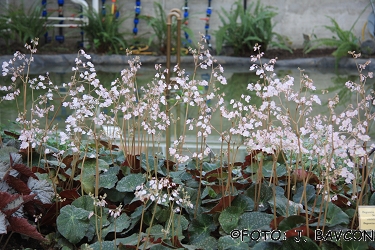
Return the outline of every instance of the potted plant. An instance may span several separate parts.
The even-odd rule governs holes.
[[[222,52],[223,47],[228,46],[232,48],[234,55],[249,55],[256,43],[260,44],[264,52],[268,47],[270,45],[291,51],[289,47],[287,47],[283,41],[282,36],[274,32],[273,29],[272,18],[278,14],[272,6],[263,6],[259,0],[254,4],[252,2],[246,11],[240,1],[235,2],[232,7],[232,10],[229,12],[222,8],[223,14],[218,15],[223,25],[219,27],[219,30],[215,32],[217,55]],[[273,41],[275,37],[279,42]]]

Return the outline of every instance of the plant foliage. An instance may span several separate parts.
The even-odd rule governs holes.
[[[121,32],[121,25],[127,18],[126,16],[122,17],[118,17],[114,14],[109,14],[103,15],[103,13],[97,13],[94,11],[89,10],[83,14],[88,18],[88,25],[83,26],[83,29],[95,51],[98,53],[114,53],[119,54],[124,52],[128,45],[124,37],[126,34],[125,32]]]
[[[318,38],[308,43],[305,48],[305,53],[308,53],[315,49],[323,46],[337,48],[332,54],[336,59],[336,67],[340,59],[344,57],[348,56],[348,51],[360,52],[360,42],[359,38],[354,35],[353,31],[356,21],[349,30],[343,30],[339,25],[335,19],[329,16],[332,26],[327,26],[329,25],[323,26],[334,34],[332,38]]]
[[[273,29],[272,18],[278,14],[272,6],[263,6],[260,0],[255,3],[251,2],[247,10],[245,10],[241,1],[238,1],[234,3],[230,12],[222,8],[223,15],[219,14],[222,25],[215,33],[217,54],[220,54],[222,50],[223,46],[231,46],[234,50],[234,54],[237,55],[249,54],[252,50],[255,44],[260,44],[265,52],[269,46],[277,47],[291,51],[283,42],[282,36],[274,32]]]
[[[46,18],[41,18],[42,14],[42,9],[40,5],[34,4],[27,10],[22,2],[19,6],[13,3],[9,5],[4,14],[1,18],[6,24],[6,29],[1,29],[1,33],[8,39],[8,34],[11,34],[11,40],[18,41],[24,44],[36,37],[43,37],[46,32],[48,31],[48,27],[46,25]],[[4,31],[8,30],[9,33]]]
[[[172,86],[165,82],[167,71],[157,64],[155,77],[148,85],[138,88],[136,82],[140,62],[138,56],[129,61],[129,67],[121,71],[121,78],[115,79],[107,89],[98,79],[90,56],[80,49],[70,84],[63,85],[69,90],[62,93],[52,84],[48,76],[26,77],[23,69],[33,61],[17,52],[12,59],[3,63],[3,74],[12,76],[13,81],[7,86],[1,86],[1,101],[14,101],[20,94],[23,100],[30,98],[25,89],[30,88],[32,92],[40,87],[44,92],[31,101],[32,109],[22,105],[17,121],[20,126],[19,135],[6,130],[5,134],[19,141],[15,148],[6,141],[0,151],[0,195],[5,198],[0,200],[0,232],[4,234],[12,231],[42,240],[47,239],[46,245],[51,248],[82,249],[283,249],[319,249],[333,246],[351,250],[355,245],[346,241],[350,237],[355,240],[350,231],[344,240],[339,233],[359,227],[356,205],[374,204],[374,169],[371,157],[375,150],[370,144],[370,124],[375,118],[371,108],[374,92],[365,90],[366,81],[372,74],[363,75],[362,70],[369,65],[369,61],[359,65],[360,82],[347,81],[345,85],[356,101],[343,110],[336,109],[340,97],[334,96],[326,103],[328,115],[311,113],[313,109],[321,110],[322,102],[311,79],[302,72],[300,82],[294,87],[294,78],[289,75],[280,80],[274,72],[275,58],[263,64],[259,63],[263,54],[258,46],[254,46],[258,54],[251,57],[253,64],[250,68],[259,78],[237,97],[227,101],[218,90],[227,83],[222,65],[217,65],[209,50],[194,51],[195,71],[189,74],[175,66],[177,84]],[[62,129],[56,129],[54,120],[42,121],[34,117],[53,116],[55,110],[51,102],[55,97],[62,101],[59,105],[71,110]],[[177,135],[177,126],[182,131],[169,146],[164,136],[173,125]],[[186,117],[183,123],[170,119],[177,104]],[[210,80],[198,79],[201,69],[213,72]],[[236,161],[240,146],[246,148],[244,160]],[[218,113],[223,123],[215,127],[211,118]],[[220,147],[211,148],[209,139],[215,135]],[[35,39],[32,46],[26,45],[32,56],[39,40]],[[313,234],[324,230],[324,239],[318,241]],[[55,231],[43,236],[51,224],[56,226]],[[40,231],[34,227],[31,216],[36,216]],[[365,241],[355,246],[367,248],[372,244]],[[160,146],[164,142],[168,151],[162,153]],[[47,144],[53,137],[55,148]],[[195,142],[194,147],[189,147],[191,137]],[[108,126],[113,126],[113,133],[108,132]],[[259,97],[254,103],[252,96]]]

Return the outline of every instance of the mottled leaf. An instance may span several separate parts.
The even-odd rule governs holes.
[[[8,221],[6,219],[6,215],[0,211],[0,235],[3,234],[7,234],[7,229]]]
[[[23,164],[15,164],[11,166],[12,168],[16,170],[20,173],[26,176],[36,178],[34,179],[38,179],[38,177],[32,172],[30,168]]]
[[[145,178],[142,174],[138,173],[139,174],[130,174],[121,179],[117,184],[116,189],[121,192],[132,192],[136,190],[136,187],[144,183],[145,182]]]
[[[110,189],[114,187],[116,184],[118,180],[118,179],[117,175],[120,169],[118,166],[113,166],[115,167],[110,167],[109,170],[100,174],[99,187]]]
[[[260,212],[245,212],[239,219],[238,229],[246,229],[250,232],[253,230],[264,228],[268,229],[271,221],[273,219],[273,215]]]
[[[37,195],[36,198],[42,202],[43,204],[47,204],[52,202],[53,198],[55,197],[55,193],[53,188],[51,184],[48,181],[44,180],[40,180],[32,178],[29,178],[27,184],[28,187],[30,188],[31,192]]]
[[[219,218],[219,222],[221,226],[226,233],[228,233],[237,227],[238,221],[240,217],[242,212],[243,212],[242,209],[232,206],[227,208],[221,212]]]
[[[248,212],[253,210],[254,206],[254,201],[249,197],[243,194],[239,194],[234,200],[233,199],[232,206],[235,206],[241,209],[243,213],[244,212],[246,211]]]
[[[71,205],[67,205],[60,209],[60,214],[57,219],[57,228],[60,233],[67,239],[74,244],[78,243],[85,235],[88,230],[90,225],[88,215],[89,217],[90,212],[83,209]]]
[[[316,191],[314,186],[307,183],[306,188],[304,188],[304,185],[301,185],[296,191],[296,192],[293,197],[293,201],[296,203],[300,203],[304,204],[304,195],[306,195],[306,199],[308,204],[311,203],[313,203],[316,195]]]
[[[292,201],[289,201],[286,197],[276,196],[268,201],[273,212],[276,206],[276,211],[278,215],[283,216],[288,216],[297,214],[300,212],[305,212],[305,211],[302,206]]]
[[[310,238],[303,236],[299,238],[289,238],[285,241],[283,242],[282,249],[289,250],[291,249],[296,250],[306,250],[304,249],[313,250],[320,250],[319,246],[312,240]]]
[[[83,195],[72,202],[71,205],[72,205],[78,208],[81,208],[87,211],[94,211],[94,205],[93,203],[94,201],[92,197],[88,195]]]
[[[29,236],[30,237],[36,239],[40,241],[45,241],[46,239],[38,232],[36,227],[30,224],[28,220],[24,218],[22,218],[10,216],[11,217],[8,217],[9,226],[9,230],[14,232]]]
[[[249,247],[247,243],[241,241],[241,239],[233,239],[230,235],[226,235],[219,238],[218,243],[218,248],[222,250],[236,250],[249,249]]]
[[[119,233],[126,229],[130,226],[130,222],[131,222],[130,218],[126,213],[122,213],[120,216],[115,219],[113,217],[109,217],[109,219],[108,219],[110,223],[109,226],[105,227],[102,232],[103,236],[102,234],[103,239],[107,234],[111,232],[115,232]]]
[[[24,182],[20,179],[16,177],[14,177],[10,175],[6,175],[4,178],[7,182],[9,186],[16,190],[18,193],[25,194],[30,194],[31,192],[31,191],[25,182]]]

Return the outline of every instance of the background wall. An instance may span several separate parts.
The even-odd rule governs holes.
[[[334,18],[344,30],[349,30],[358,17],[360,17],[354,28],[354,34],[360,38],[362,28],[366,22],[369,15],[372,11],[370,0],[265,0],[261,0],[262,4],[276,7],[278,14],[273,20],[275,26],[274,31],[285,36],[290,40],[292,48],[302,48],[304,40],[303,34],[309,35],[314,34],[318,37],[331,37],[333,34],[322,26],[331,24],[328,16]],[[188,0],[190,17],[189,26],[193,31],[196,37],[199,38],[199,34],[205,32],[205,20],[200,19],[206,17],[206,11],[208,4],[208,0]],[[214,45],[214,32],[221,24],[219,18],[222,8],[230,10],[234,0],[212,0],[212,12],[209,32],[212,37],[213,47]],[[141,0],[141,15],[155,15],[153,8],[153,2],[157,1],[162,4],[166,13],[173,8],[181,8],[184,4],[185,0]],[[134,8],[135,0],[116,0],[120,11],[120,15],[129,17],[123,26],[124,31],[131,32],[133,28]],[[70,16],[79,10],[79,6],[73,3],[69,0],[64,0],[64,16]],[[141,20],[138,26],[140,34],[152,31],[144,20]],[[48,7],[49,11],[55,10],[56,11],[58,7],[57,0],[48,0]],[[41,4],[41,0],[24,0],[25,5]],[[5,5],[8,3],[19,3],[23,0],[0,0],[1,4]],[[254,0],[247,0],[247,6],[250,6]],[[77,37],[78,32],[72,32],[67,33]],[[90,6],[93,0],[85,0]],[[111,5],[111,1],[107,0],[106,3]],[[57,12],[54,12],[53,16],[57,16]],[[369,38],[368,31],[365,38]],[[99,0],[100,6],[102,1]]]

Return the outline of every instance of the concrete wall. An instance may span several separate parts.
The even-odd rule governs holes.
[[[323,25],[331,25],[328,16],[334,18],[344,30],[349,30],[358,17],[360,17],[354,28],[354,34],[360,38],[362,28],[365,24],[369,15],[372,10],[369,0],[266,0],[261,0],[262,4],[276,7],[278,14],[273,20],[275,25],[274,31],[289,38],[292,48],[302,48],[304,40],[302,34],[310,35],[314,34],[318,37],[332,37],[332,33],[323,27]],[[200,19],[206,17],[206,11],[209,0],[188,0],[190,17],[189,26],[198,38],[200,33],[204,33],[205,21]],[[234,0],[212,0],[212,6],[213,12],[210,21],[210,30],[214,46],[214,38],[213,33],[220,25],[219,14],[222,9],[230,10]],[[173,8],[181,8],[184,4],[185,0],[142,0],[142,15],[154,15],[153,4],[154,1],[161,3],[167,13]],[[117,2],[121,15],[130,17],[125,23],[123,29],[129,32],[133,29],[134,7],[135,1],[119,0]],[[77,5],[72,3],[70,0],[65,0],[64,9],[64,15],[69,16],[78,10]],[[138,26],[140,34],[151,31],[144,20],[141,20]],[[57,9],[57,0],[48,0],[48,9]],[[41,0],[25,0],[25,5],[37,4],[41,3]],[[0,0],[3,5],[9,2],[20,2],[23,0]],[[255,0],[247,0],[247,6],[249,6]],[[90,6],[92,0],[86,0]],[[106,3],[111,4],[111,0],[107,0]],[[365,38],[369,38],[368,31]],[[99,0],[100,6],[102,1]],[[74,32],[69,33],[74,34]]]

